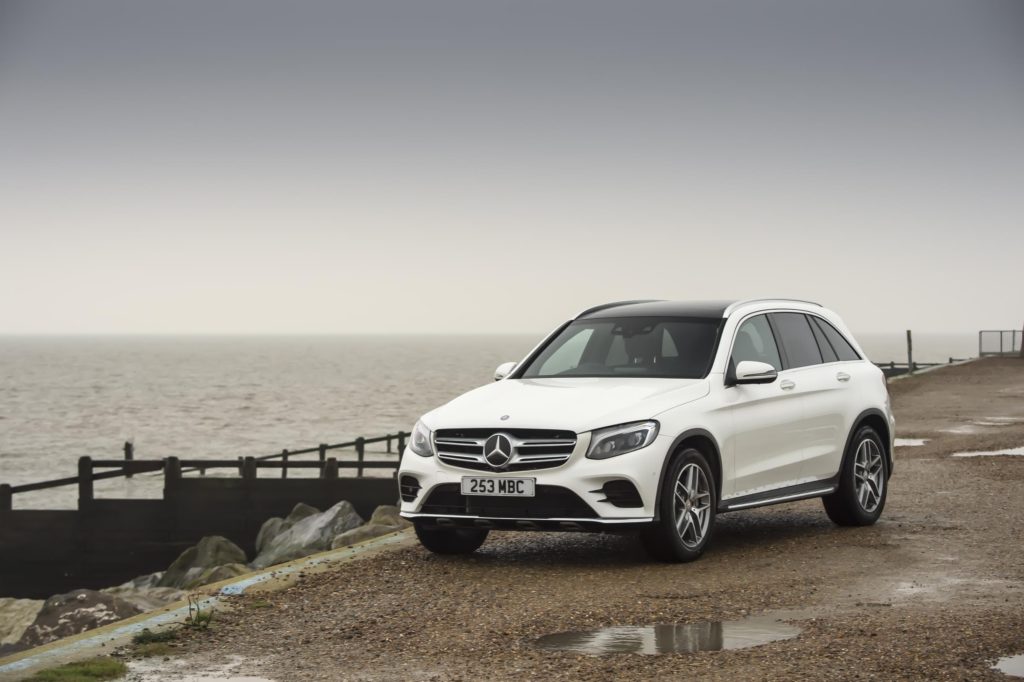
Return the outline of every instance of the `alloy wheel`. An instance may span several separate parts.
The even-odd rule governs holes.
[[[691,462],[682,468],[677,478],[674,490],[674,504],[676,528],[683,545],[691,549],[698,547],[707,533],[710,520],[712,497],[707,477],[700,466]]]
[[[854,482],[856,495],[859,503],[864,512],[871,514],[877,508],[881,501],[885,483],[885,476],[883,458],[880,448],[873,439],[866,438],[859,444],[855,454],[854,469]]]

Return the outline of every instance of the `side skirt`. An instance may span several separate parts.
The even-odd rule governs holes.
[[[780,488],[721,501],[718,507],[718,513],[734,511],[824,496],[835,492],[838,487],[838,476],[833,478]]]

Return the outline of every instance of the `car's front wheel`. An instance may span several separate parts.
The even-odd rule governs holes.
[[[686,448],[677,454],[669,466],[662,484],[659,505],[659,520],[641,533],[641,539],[646,549],[653,557],[663,561],[680,562],[692,561],[700,557],[711,537],[716,517],[716,490],[710,468],[703,453],[694,448]]]
[[[465,528],[447,528],[429,525],[418,521],[414,523],[415,532],[422,546],[434,553],[447,555],[472,553],[482,545],[486,539],[489,531],[485,529]]]
[[[884,447],[878,434],[872,427],[864,426],[857,430],[845,456],[837,490],[833,493],[822,498],[827,515],[834,523],[844,526],[861,526],[874,524],[883,510],[887,494],[888,473]]]

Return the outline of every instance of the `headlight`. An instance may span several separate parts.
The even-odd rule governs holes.
[[[645,421],[616,426],[593,431],[591,443],[586,457],[593,459],[604,459],[613,457],[640,449],[650,444],[658,434],[659,424],[655,421]]]
[[[410,439],[409,446],[412,451],[418,455],[425,457],[429,457],[433,456],[431,433],[420,420],[414,427]]]

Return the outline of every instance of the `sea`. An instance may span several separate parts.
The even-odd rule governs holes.
[[[470,389],[489,382],[498,363],[522,358],[539,340],[537,335],[394,336],[0,336],[0,482],[15,485],[76,475],[78,458],[120,459],[124,442],[132,441],[136,458],[234,459],[239,456],[257,456],[409,430],[420,415]],[[914,335],[914,358],[921,363],[977,356],[977,333]],[[96,483],[97,497],[159,497],[163,484],[157,473]],[[906,361],[905,333],[865,334],[856,338],[874,362]],[[14,508],[74,508],[78,496],[75,485],[15,495]]]

